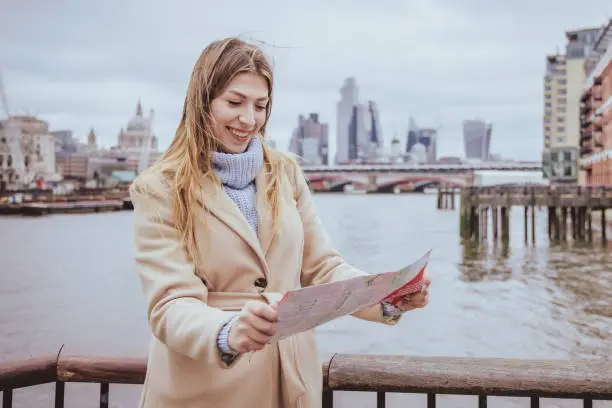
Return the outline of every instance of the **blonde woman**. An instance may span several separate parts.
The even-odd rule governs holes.
[[[140,175],[130,188],[134,211],[137,268],[146,298],[148,319],[152,332],[147,371],[140,407],[169,408],[317,407],[321,405],[322,373],[313,332],[305,332],[269,345],[269,340],[275,334],[276,311],[265,295],[285,292],[291,289],[359,276],[362,272],[347,264],[331,244],[317,216],[305,178],[294,161],[264,144],[266,126],[272,107],[273,76],[270,64],[259,48],[234,37],[212,43],[203,52],[195,65],[188,88],[181,120],[172,143],[159,162]],[[404,311],[426,306],[429,297],[425,292],[407,300],[396,309],[390,305],[376,305],[354,313],[357,318],[394,325]]]

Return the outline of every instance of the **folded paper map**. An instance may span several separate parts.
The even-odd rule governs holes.
[[[351,314],[365,307],[379,303],[383,300],[393,304],[399,303],[403,297],[410,293],[421,291],[425,286],[425,269],[429,260],[430,250],[425,255],[415,262],[398,271],[362,276],[345,280],[302,288],[287,292],[277,304],[276,308],[279,318],[277,325],[277,333],[272,341],[279,340],[298,333],[309,330],[339,317]]]

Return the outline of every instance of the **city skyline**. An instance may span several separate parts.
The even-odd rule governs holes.
[[[338,85],[347,76],[359,77],[361,93],[378,104],[387,147],[393,134],[405,135],[408,116],[417,117],[420,123],[443,126],[438,143],[438,156],[460,155],[463,150],[462,120],[478,115],[496,124],[492,149],[506,157],[535,160],[541,159],[541,99],[542,55],[550,54],[551,47],[563,46],[565,30],[601,24],[606,13],[612,11],[607,1],[597,1],[589,7],[578,9],[547,0],[526,7],[525,1],[506,5],[454,3],[447,0],[378,6],[341,2],[289,6],[280,2],[269,12],[247,2],[238,4],[240,11],[229,21],[211,17],[226,10],[223,5],[177,4],[172,9],[191,9],[194,13],[168,13],[159,6],[137,1],[127,8],[111,1],[102,5],[73,5],[59,11],[42,2],[35,16],[19,3],[1,6],[8,18],[0,30],[0,60],[12,113],[32,113],[49,122],[52,130],[69,129],[83,142],[93,126],[101,144],[109,146],[116,137],[116,130],[123,125],[124,113],[139,99],[156,110],[155,129],[161,149],[165,149],[175,133],[193,63],[208,41],[235,34],[272,44],[262,46],[273,59],[276,72],[275,103],[268,134],[285,151],[299,112],[318,112],[322,121],[329,124],[330,158],[336,154],[336,130],[335,111]],[[335,28],[314,30],[303,21],[332,20]],[[541,20],[534,11],[555,8],[556,19]],[[68,21],[91,21],[86,31]],[[371,30],[353,31],[350,27],[363,27],[366,21]],[[405,38],[419,38],[406,43]],[[406,51],[389,53],[393,49]]]

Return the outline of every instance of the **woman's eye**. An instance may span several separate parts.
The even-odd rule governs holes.
[[[240,102],[236,101],[228,101],[229,104],[233,106],[239,106],[240,104]]]
[[[266,109],[266,106],[256,106],[256,109],[260,111],[262,111]]]

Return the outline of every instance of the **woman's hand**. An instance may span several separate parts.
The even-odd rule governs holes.
[[[276,332],[276,323],[278,315],[275,309],[271,306],[263,302],[251,300],[246,303],[236,319],[232,324],[228,338],[228,344],[232,350],[238,353],[244,353],[261,350],[267,345]]]
[[[429,288],[431,284],[431,279],[427,278],[425,282],[425,286],[423,291],[414,293],[409,295],[405,296],[400,303],[395,305],[404,312],[413,310],[419,308],[424,308],[428,304],[428,300]]]

